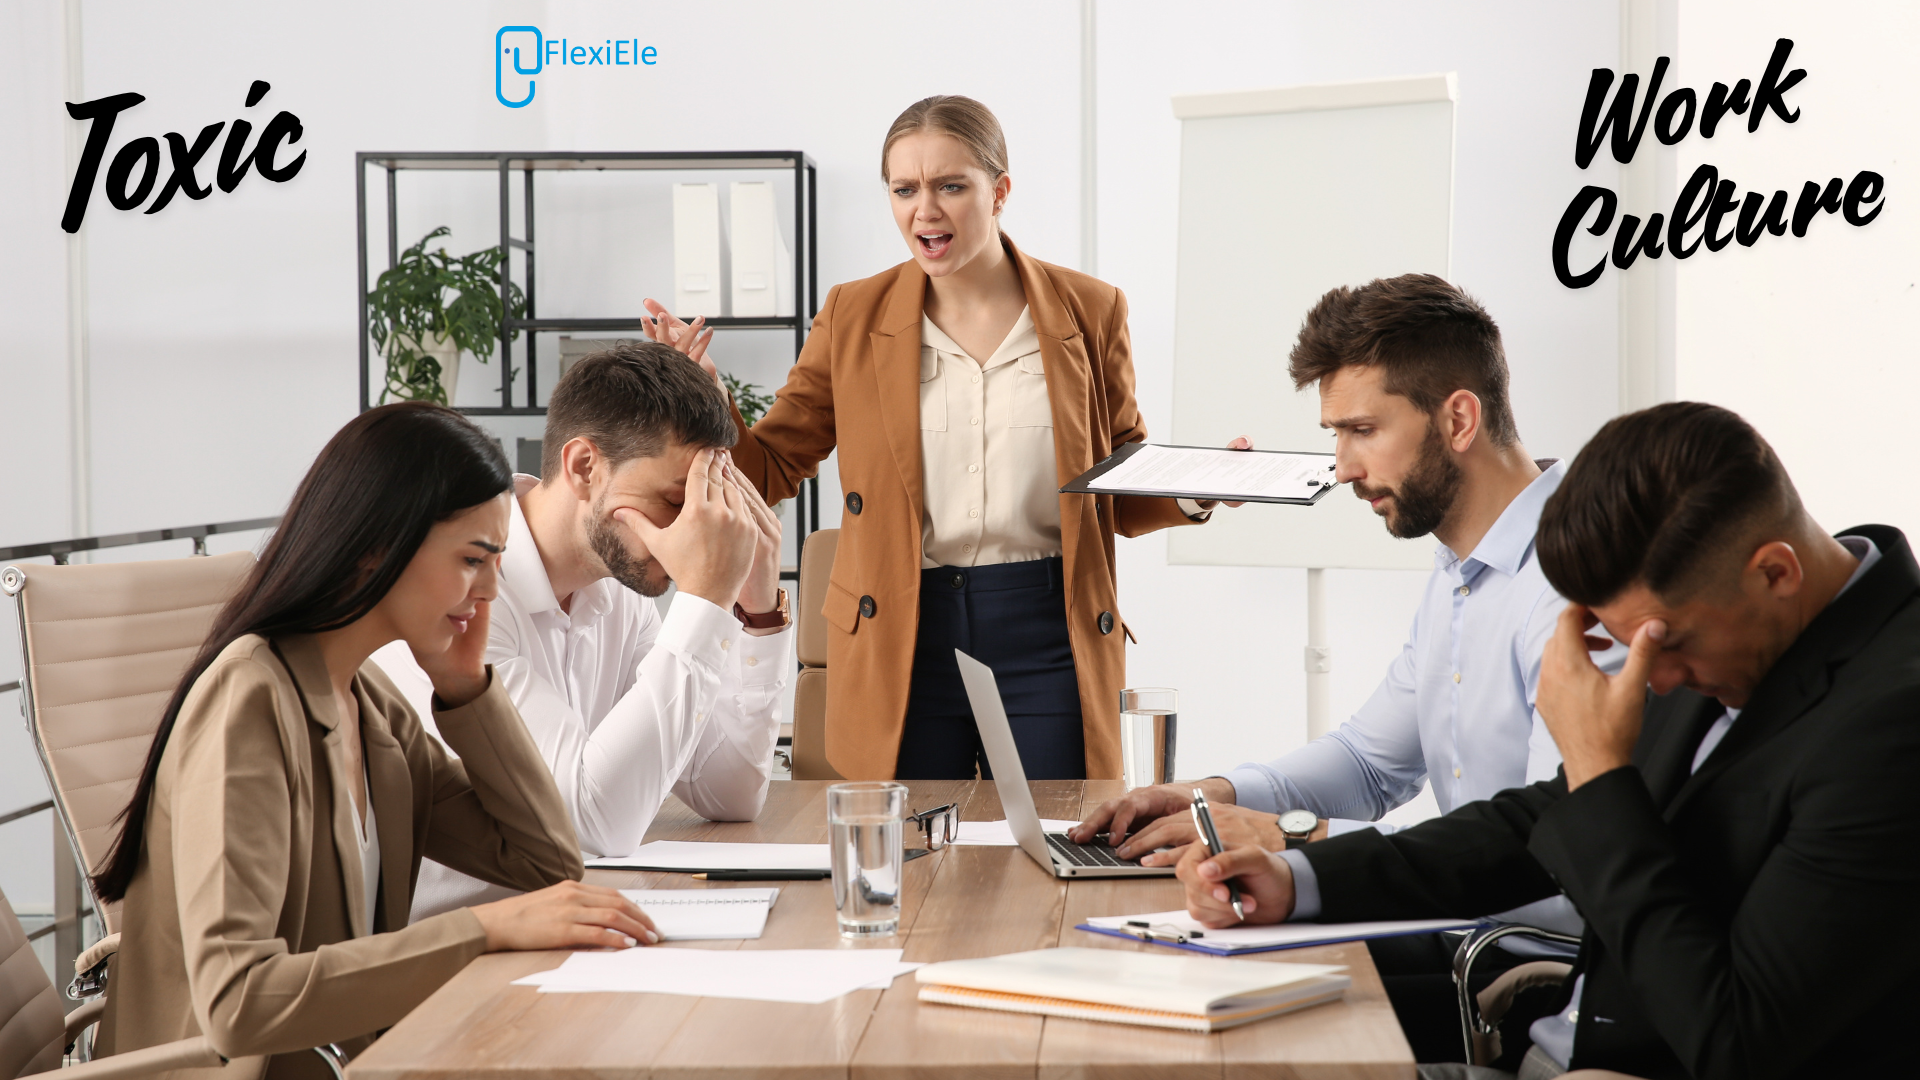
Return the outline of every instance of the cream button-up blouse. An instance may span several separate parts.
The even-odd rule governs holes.
[[[979,363],[923,314],[920,383],[920,405],[924,495],[922,567],[973,566],[1036,560],[1062,554],[1052,415],[1038,338],[1030,311],[1025,310],[992,356]]]

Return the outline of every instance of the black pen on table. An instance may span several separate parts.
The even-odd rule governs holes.
[[[750,882],[777,881],[814,881],[825,880],[831,876],[831,870],[794,870],[725,870],[711,871],[690,875],[694,880]]]
[[[1193,799],[1191,809],[1197,828],[1208,847],[1210,855],[1217,856],[1224,852],[1224,847],[1220,840],[1206,800],[1201,789],[1197,788],[1191,790]],[[1225,882],[1229,892],[1231,906],[1237,917],[1244,921],[1244,913],[1237,885],[1230,877]]]

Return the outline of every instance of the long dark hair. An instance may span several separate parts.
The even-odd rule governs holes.
[[[158,727],[133,796],[120,816],[125,826],[92,882],[104,902],[123,900],[138,864],[157,772],[180,710],[193,684],[228,645],[247,634],[273,636],[322,632],[347,626],[366,615],[391,589],[434,524],[508,491],[513,479],[500,443],[450,408],[408,401],[365,411],[343,427],[323,448],[296,491],[279,526],[245,583],[217,616],[210,633],[171,696]]]

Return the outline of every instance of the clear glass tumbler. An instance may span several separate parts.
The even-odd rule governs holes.
[[[887,936],[897,933],[900,913],[900,890],[904,853],[903,829],[908,788],[896,782],[856,782],[833,785],[827,789],[832,873],[839,930],[843,937]]]
[[[1170,688],[1135,688],[1122,690],[1120,696],[1123,780],[1127,789],[1171,782],[1174,776],[1177,726],[1177,691]]]

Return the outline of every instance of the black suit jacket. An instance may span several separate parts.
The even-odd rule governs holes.
[[[1911,1075],[1920,1068],[1920,1043],[1906,1026],[1920,1011],[1920,699],[1920,570],[1902,533],[1887,526],[1864,526],[1840,535],[1864,535],[1879,547],[1883,559],[1815,618],[1755,688],[1748,706],[1696,774],[1688,772],[1702,738],[1723,707],[1686,689],[1650,699],[1633,766],[1614,770],[1569,793],[1563,778],[1514,789],[1392,836],[1364,830],[1303,848],[1319,879],[1325,921],[1481,916],[1566,891],[1588,923],[1578,967],[1586,976],[1571,1066],[1613,1069],[1646,1077],[1738,1078]]]

